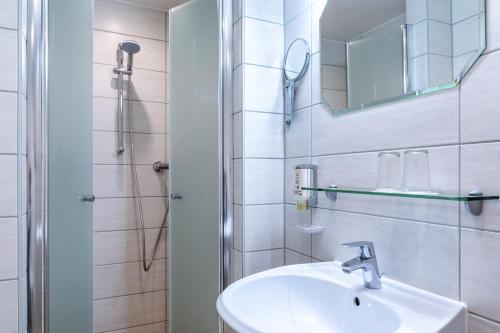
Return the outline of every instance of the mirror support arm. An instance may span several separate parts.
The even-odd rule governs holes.
[[[286,80],[285,83],[285,125],[286,125],[288,129],[290,125],[293,118],[294,97],[295,95],[295,81],[291,80]]]

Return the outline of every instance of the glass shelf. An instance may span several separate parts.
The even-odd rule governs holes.
[[[495,200],[500,200],[500,195],[495,195],[471,194],[469,195],[457,195],[429,192],[431,193],[421,192],[416,192],[396,190],[381,190],[365,188],[347,187],[340,187],[323,188],[303,187],[302,190],[317,191],[332,193],[344,193],[366,195],[396,197],[411,198],[437,200],[443,200],[465,202]]]

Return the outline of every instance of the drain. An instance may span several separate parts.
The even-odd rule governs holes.
[[[359,298],[357,297],[356,296],[353,300],[354,305],[356,306],[360,306],[361,303]]]

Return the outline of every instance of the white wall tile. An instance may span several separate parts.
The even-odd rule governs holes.
[[[462,194],[466,195],[471,191],[482,190],[485,194],[492,193],[500,193],[500,173],[497,167],[500,160],[500,143],[482,143],[480,144],[463,145],[461,148],[461,162],[460,160],[461,170],[460,179]],[[468,213],[462,205],[461,208],[461,220],[462,226],[474,228],[485,229],[500,231],[500,225],[498,217],[500,216],[500,203],[496,200],[492,201],[485,201],[483,211],[480,216],[474,216]]]
[[[242,17],[242,1],[244,0],[233,0],[233,21],[235,22]]]
[[[280,248],[282,248],[284,244],[284,208],[282,204],[276,205],[247,205],[244,209],[244,238],[245,236],[244,245],[245,251],[256,251]]]
[[[285,265],[295,265],[300,264],[311,263],[311,258],[309,257],[293,251],[286,249],[285,252]]]
[[[157,39],[162,40],[166,40],[166,32],[165,27],[166,23],[165,14],[162,12],[144,7],[106,0],[96,0],[94,3],[94,28],[96,29],[137,36]]]
[[[146,292],[157,291],[166,289],[167,285],[166,277],[167,275],[167,259],[162,259],[158,260],[154,260],[149,272],[144,272],[142,266],[142,262],[97,266],[93,267],[93,298],[96,299],[120,296],[131,294],[137,294]]]
[[[453,58],[448,57],[434,54],[429,54],[429,86],[433,87],[447,83],[453,82],[453,71],[452,67],[453,65]]]
[[[322,102],[321,79],[321,67],[322,69],[321,60],[321,56],[319,52],[311,57],[311,81],[312,93],[311,91],[312,106]]]
[[[286,248],[305,255],[311,256],[311,235],[303,233],[298,227],[300,225],[311,225],[311,209],[299,211],[295,205],[286,204],[286,232],[285,230],[286,237]]]
[[[5,216],[10,217],[18,215],[17,214],[17,156],[11,155],[0,155],[0,190],[0,216]]]
[[[493,322],[477,316],[473,315],[469,315],[468,320],[468,332],[471,333],[495,333],[500,332],[500,324]]]
[[[13,29],[17,29],[18,15],[18,0],[0,0],[0,7],[2,10],[0,13],[0,27],[8,28]]]
[[[458,89],[453,89],[445,92],[373,108],[368,112],[354,112],[343,115],[333,115],[319,105],[312,108],[312,125],[314,129],[312,139],[312,147],[313,155],[322,155],[334,153],[376,150],[455,143],[458,142]],[[353,133],[363,133],[363,135],[353,135]]]
[[[138,214],[137,203],[135,198],[100,198],[95,201],[93,205],[93,219],[94,231],[114,231],[121,230],[140,229],[140,224]],[[144,197],[142,200],[145,225],[146,228],[160,228],[163,221],[166,207],[166,198],[162,197]]]
[[[239,112],[233,115],[233,158],[241,158],[243,155],[243,133],[244,135],[243,128],[243,112]]]
[[[321,47],[321,40],[320,42],[321,34],[321,18],[323,14],[326,5],[328,1],[326,0],[319,1],[313,1],[311,16],[311,43],[310,48],[311,46],[311,52],[314,54],[320,51]]]
[[[250,1],[244,1],[245,6],[244,11],[246,17],[256,18],[261,20],[283,24],[283,0],[252,0]]]
[[[285,22],[287,23],[291,20],[293,19],[308,8],[311,7],[311,0],[284,0],[284,6]]]
[[[446,23],[451,23],[452,17],[451,19],[452,13],[452,0],[441,0],[437,1],[429,1],[428,4],[429,7],[428,12],[428,16],[430,19],[440,21]]]
[[[301,80],[297,82],[295,87],[294,106],[293,105],[294,110],[299,110],[310,106],[312,102],[312,84],[311,82],[312,68],[310,64],[309,67],[304,76]]]
[[[237,281],[243,277],[243,255],[240,251],[234,250],[233,253],[233,259],[234,257],[233,266],[233,281]]]
[[[414,24],[423,20],[427,17],[427,3],[426,1],[416,0],[406,0],[406,13],[407,17],[406,19],[408,24]]]
[[[167,306],[167,291],[159,291],[155,292],[103,299],[94,301],[93,317],[94,325],[94,332],[101,332],[142,325],[153,322],[161,322],[167,320],[167,313],[165,310]]]
[[[14,333],[18,332],[18,282],[15,280],[0,282],[0,299],[2,300],[0,303],[0,321],[2,324],[2,332],[9,333]]]
[[[16,218],[0,218],[0,253],[2,253],[2,257],[0,267],[0,280],[13,279],[18,277],[18,226]]]
[[[283,48],[275,46],[284,44],[284,40],[283,25],[272,23],[249,18],[244,19],[244,41],[245,45],[244,50],[244,59],[245,63],[250,64],[281,68],[283,60]]]
[[[424,89],[429,87],[428,82],[429,79],[428,74],[428,66],[429,60],[428,54],[425,54],[412,59],[409,62],[409,66],[411,75],[410,80],[412,90],[419,90]]]
[[[452,29],[451,25],[445,23],[429,20],[428,25],[428,32],[429,52],[445,56],[452,57]]]
[[[279,114],[274,114],[258,112],[252,112],[244,111],[244,153],[245,157],[266,158],[283,158],[284,136],[283,116]]]
[[[0,77],[0,90],[14,91],[18,91],[18,83],[17,79],[18,71],[18,35],[16,31],[6,30],[0,29],[0,45],[2,45],[2,51],[0,54],[0,73],[3,73]]]
[[[145,70],[136,69],[132,78],[132,99],[137,100],[155,102],[159,102],[161,103],[168,102],[168,96],[166,96],[167,79],[168,75],[164,73],[160,72]]]
[[[17,153],[17,121],[18,117],[17,102],[17,97],[18,97],[16,93],[4,93],[0,92],[0,153]]]
[[[500,53],[495,52],[487,55],[480,58],[475,66],[462,83],[461,86],[460,102],[461,106],[461,138],[462,142],[468,142],[494,140],[500,139],[500,133],[497,131],[500,126],[500,114],[498,111],[498,105],[500,105],[500,95],[497,88],[499,80],[500,70]]]
[[[257,273],[262,271],[281,266],[284,264],[284,252],[280,249],[276,249],[278,250],[263,251],[244,253],[244,275],[246,276]]]
[[[283,113],[283,96],[282,73],[281,69],[269,68],[250,65],[245,65],[245,71],[244,78],[245,82],[244,87],[244,98],[243,107],[245,110],[266,112]]]
[[[374,241],[381,272],[386,273],[390,277],[405,283],[448,297],[457,299],[459,285],[458,281],[459,239],[458,228],[450,227],[363,215],[320,209],[313,209],[313,224],[325,226],[324,232],[318,235],[313,235],[313,257],[323,260],[333,260],[344,261],[356,256],[355,250],[342,247],[341,243],[363,240]]]
[[[310,7],[296,17],[291,21],[286,24],[285,29],[285,49],[287,49],[296,38],[302,38],[307,41],[308,44],[311,45],[311,25],[312,9]]]
[[[452,17],[454,23],[461,21],[474,15],[479,13],[482,9],[481,3],[484,0],[453,0],[452,11]]]
[[[311,152],[311,107],[294,112],[294,118],[290,126],[285,129],[286,144],[285,146],[287,158],[294,157],[310,156]]]
[[[463,70],[468,63],[475,57],[477,56],[477,51],[474,51],[467,53],[460,56],[456,57],[453,58],[453,78],[457,78]]]
[[[425,20],[409,26],[409,35],[410,41],[409,39],[408,47],[409,57],[412,58],[422,55],[428,52],[428,38],[427,40],[428,32],[428,20]]]
[[[100,232],[94,233],[94,246],[93,265],[103,265],[123,263],[128,263],[142,260],[142,243],[140,230],[128,230],[126,231],[120,231]],[[146,249],[147,253],[151,253],[153,247],[160,229],[146,229]],[[162,259],[167,257],[167,237],[168,229],[163,229],[162,238],[155,257],[157,259]]]
[[[243,241],[244,237],[244,215],[243,210],[244,212],[244,206],[240,205],[233,205],[233,247],[239,251],[243,251],[244,245]]]
[[[245,159],[244,180],[244,194],[245,204],[260,204],[283,203],[283,192],[284,186],[283,182],[284,174],[284,164],[282,159]]]
[[[462,297],[463,301],[467,303],[469,311],[499,321],[500,319],[500,287],[497,282],[497,278],[500,273],[500,265],[491,262],[491,256],[500,253],[500,234],[496,233],[467,229],[462,229],[461,256],[461,275]]]
[[[132,39],[140,44],[140,51],[134,55],[133,62],[134,69],[138,68],[159,71],[166,71],[166,50],[165,43],[162,41],[136,37]],[[104,31],[94,30],[93,39],[94,43],[93,52],[93,59],[94,63],[106,64],[116,66],[116,51],[119,43],[131,39],[131,37],[126,35]],[[126,54],[125,54],[125,65],[127,61]]]
[[[347,108],[347,101],[348,97],[347,95],[347,91],[343,91],[326,89],[322,89],[323,98],[324,102],[334,110],[341,110]]]
[[[238,204],[243,204],[243,160],[241,159],[235,159],[237,160],[233,160],[233,203]]]
[[[244,95],[243,86],[244,88],[243,81],[243,67],[245,66],[239,66],[238,68],[233,71],[233,113],[237,112],[242,111],[243,105],[243,93]],[[258,75],[256,79],[258,80]]]

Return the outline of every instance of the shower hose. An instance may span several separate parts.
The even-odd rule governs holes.
[[[142,241],[142,266],[144,271],[148,272],[151,267],[162,237],[162,234],[166,226],[169,209],[169,198],[166,199],[166,208],[161,227],[157,235],[152,251],[148,259],[146,247],[146,234],[143,209],[141,193],[140,192],[137,169],[135,157],[135,152],[132,128],[133,130],[132,115],[133,109],[130,97],[131,91],[131,76],[129,76],[128,85],[127,102],[128,100],[128,118],[130,130],[130,146],[131,156],[133,185],[139,213],[141,235]],[[168,194],[168,186],[165,181],[165,193]]]

